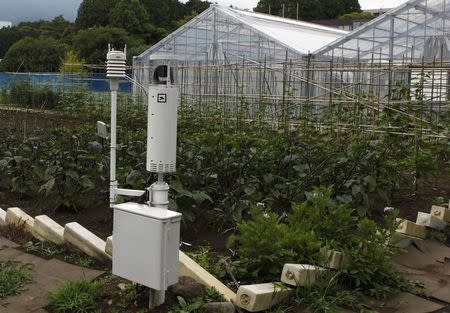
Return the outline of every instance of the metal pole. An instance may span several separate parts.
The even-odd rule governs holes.
[[[111,102],[111,133],[110,138],[111,142],[110,147],[110,206],[115,205],[116,195],[116,191],[118,187],[118,183],[116,177],[116,163],[117,133],[117,94],[119,86],[117,78],[110,78]]]

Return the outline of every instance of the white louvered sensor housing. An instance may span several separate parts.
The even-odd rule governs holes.
[[[107,78],[122,78],[126,76],[126,55],[124,52],[120,51],[115,51],[113,50],[108,52],[107,57]]]

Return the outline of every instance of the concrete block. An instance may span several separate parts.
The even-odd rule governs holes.
[[[320,249],[319,258],[319,264],[324,267],[334,269],[340,269],[344,267],[348,267],[351,263],[351,256],[343,254],[342,252],[333,250],[329,250],[325,248]]]
[[[0,208],[0,226],[5,226],[7,225],[6,218],[6,211],[4,211],[4,210]]]
[[[392,236],[388,244],[394,247],[395,247],[404,249],[408,247],[412,244],[414,240],[421,240],[421,239],[414,237],[409,236],[403,233],[397,232],[396,230]]]
[[[325,270],[324,268],[307,264],[285,264],[282,271],[281,280],[283,283],[294,286],[310,286],[315,282],[318,275]],[[340,267],[340,259],[338,264]]]
[[[113,250],[113,236],[108,236],[106,242],[105,251],[108,255],[112,256]]]
[[[450,209],[445,208],[445,207],[433,205],[431,209],[431,215],[432,215],[448,223],[450,223]]]
[[[25,230],[31,233],[33,231],[34,223],[34,219],[29,215],[19,208],[15,207],[12,207],[7,209],[6,215],[5,219],[7,224],[15,225],[17,226],[21,226],[23,225]]]
[[[72,222],[65,225],[64,232],[64,240],[84,252],[88,255],[99,260],[111,260],[111,256],[107,255],[105,251],[106,246],[106,242],[76,222]]]
[[[335,269],[339,269],[341,265],[341,262],[343,255],[342,253],[338,251],[330,250],[323,248],[320,250],[319,259],[319,264],[325,267]]]
[[[283,286],[281,283],[266,283],[264,284],[248,285],[240,286],[238,290],[234,304],[241,308],[246,310],[250,312],[255,312],[264,311],[269,309],[273,306],[285,300],[294,294],[294,289]]]
[[[397,219],[398,222],[401,222],[397,230],[396,231],[400,233],[419,238],[424,239],[426,239],[428,234],[428,230],[425,226],[421,225],[417,225],[417,224],[411,221],[403,219]]]
[[[207,271],[184,253],[181,250],[179,253],[179,276],[188,276],[194,279],[198,282],[208,287],[214,287],[217,291],[221,293],[227,301],[232,301],[236,298],[236,294],[225,285]]]
[[[447,227],[447,222],[442,219],[431,214],[426,213],[422,212],[418,212],[417,221],[416,219],[416,224],[425,226],[431,228],[435,230],[442,231]]]
[[[35,216],[34,223],[34,232],[36,233],[45,240],[60,245],[64,243],[64,227],[63,227],[46,215]]]
[[[234,305],[230,302],[210,302],[212,303],[207,303],[205,304],[203,313],[235,313],[235,309]]]
[[[33,236],[39,240],[43,241],[44,239],[38,234],[34,231],[34,219],[29,215],[19,208],[15,207],[11,208],[8,208],[6,214],[5,220],[7,224],[9,224],[14,225],[18,227],[23,227],[26,232],[28,232]]]

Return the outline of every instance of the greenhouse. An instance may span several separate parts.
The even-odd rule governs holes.
[[[161,56],[178,60],[174,75],[181,90],[182,103],[197,109],[214,108],[220,110],[228,117],[242,116],[249,120],[265,120],[278,125],[280,121],[294,125],[307,116],[319,127],[337,127],[343,129],[354,123],[373,132],[386,131],[376,124],[380,117],[390,112],[401,115],[406,121],[407,131],[401,133],[410,134],[417,121],[426,122],[431,136],[441,136],[441,130],[434,130],[443,115],[448,114],[448,102],[450,55],[447,33],[448,7],[446,0],[412,0],[380,16],[350,33],[309,23],[213,5],[203,13],[134,59],[134,95],[145,95],[145,86],[149,84],[150,60]]]
[[[347,32],[319,25],[215,5],[210,8],[140,55],[134,58],[133,63],[134,78],[140,85],[145,86],[149,83],[149,59],[159,55],[175,57],[179,61],[178,80],[181,86],[184,99],[200,102],[218,101],[235,102],[235,98],[246,98],[250,102],[265,95],[276,99],[282,96],[283,66],[289,60],[299,60],[321,47],[332,42],[346,34]],[[135,85],[134,92],[142,94],[142,90]]]
[[[359,60],[385,60],[398,61],[407,60],[411,62],[447,59],[450,55],[447,35],[449,30],[450,22],[450,3],[443,0],[411,0],[395,9],[373,20],[356,30],[330,44],[320,48],[314,52],[315,57],[341,58]]]
[[[178,56],[180,61],[191,62],[216,62],[235,63],[244,60],[259,62],[265,60],[281,60],[299,58],[316,50],[343,36],[346,32],[324,26],[263,14],[216,5],[212,4],[210,8],[134,59],[137,64],[145,63],[151,55],[158,53],[170,53]]]
[[[325,62],[342,69],[330,74],[321,76],[322,84],[330,86],[335,82],[339,86],[346,85],[358,85],[357,92],[373,95],[379,101],[387,102],[409,99],[415,101],[415,105],[419,102],[426,102],[430,110],[448,110],[447,102],[448,98],[450,61],[450,50],[448,33],[450,24],[450,3],[444,0],[411,0],[362,26],[332,43],[313,52],[316,63]]]

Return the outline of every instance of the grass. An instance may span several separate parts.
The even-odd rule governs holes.
[[[96,309],[98,301],[102,298],[102,289],[105,284],[101,281],[90,281],[84,278],[78,280],[66,282],[54,293],[49,293],[48,298],[50,302],[50,307],[57,312],[83,313],[91,312]]]
[[[22,291],[24,286],[32,281],[30,272],[29,274],[30,267],[29,265],[23,264],[16,262],[6,262],[0,264],[0,300],[4,300],[8,297],[18,295]]]
[[[314,284],[310,286],[298,286],[296,289],[296,302],[300,305],[305,307],[310,311],[314,313],[318,312],[329,313],[340,312],[340,307],[354,307],[357,302],[357,292],[345,290],[339,283],[339,272],[327,271],[318,276],[318,277]]]
[[[57,255],[59,255],[65,252],[64,248],[54,243],[50,242],[47,241],[34,243],[30,241],[26,243],[23,247],[27,253],[33,253],[46,257],[53,257]]]
[[[68,253],[70,254],[64,255],[63,259],[64,261],[82,267],[86,267],[84,268],[90,267],[96,264],[97,260],[87,255],[81,254],[73,254]]]

